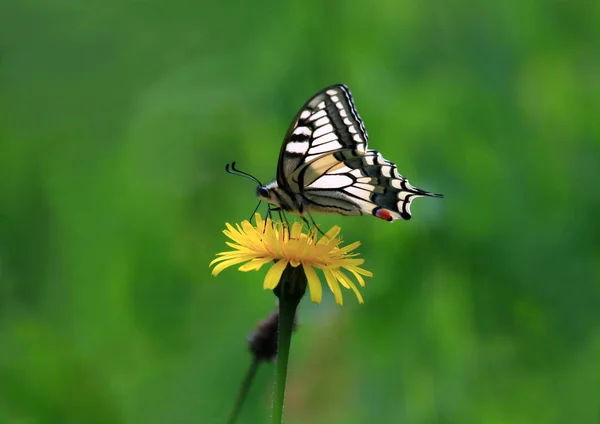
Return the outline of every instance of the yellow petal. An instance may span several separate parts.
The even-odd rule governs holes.
[[[361,295],[356,286],[351,280],[348,276],[347,276],[340,270],[339,269],[336,273],[337,278],[341,281],[343,280],[346,286],[353,290],[360,304],[364,303],[364,301]]]
[[[226,223],[228,230],[223,230],[223,233],[229,238],[237,243],[241,245],[245,245],[245,239],[242,232],[236,229],[228,223]]]
[[[278,222],[276,226],[276,228],[277,240],[281,243],[285,243],[289,241],[290,239],[290,235],[289,226],[285,224],[282,222]]]
[[[267,257],[265,258],[257,258],[253,259],[249,262],[239,267],[239,271],[246,272],[254,270],[258,270],[265,264],[272,261],[274,259],[271,257]]]
[[[340,232],[341,228],[337,226],[333,226],[326,234],[321,237],[317,244],[326,244],[330,242],[335,241],[337,236]]]
[[[253,251],[244,252],[246,251],[226,251],[228,252],[223,252],[217,253],[218,258],[216,259],[224,259],[238,257],[243,256],[247,256],[249,259],[254,257],[265,256]]]
[[[213,277],[217,275],[226,268],[237,264],[243,262],[250,260],[252,258],[244,257],[236,257],[238,258],[234,258],[223,261],[214,267],[211,273],[212,273]]]
[[[254,229],[248,221],[244,221],[243,223],[251,226],[245,229],[245,242],[241,244],[249,248],[256,249],[261,249],[261,240],[262,234]]]
[[[209,263],[209,267],[219,262],[228,260],[241,257],[246,257],[248,261],[249,260],[256,256],[256,255],[244,253],[245,252],[221,252],[216,255],[220,256],[214,259]]]
[[[246,234],[251,233],[255,231],[255,230],[254,226],[248,221],[246,220],[241,223],[242,228]]]
[[[264,222],[259,212],[255,214],[256,228],[261,228],[264,224]]]
[[[223,256],[225,257],[219,257],[212,260],[209,264],[209,268],[213,266],[215,264],[219,262],[221,262],[230,259],[230,258]]]
[[[364,263],[364,259],[343,258],[339,260],[339,266],[341,267],[348,268],[352,267],[358,269],[358,266],[363,264]]]
[[[360,241],[356,241],[356,242],[350,244],[344,247],[339,249],[339,253],[345,254],[346,253],[355,249],[361,245]]]
[[[226,241],[226,245],[237,250],[242,250],[244,249],[248,251],[252,250],[247,247],[247,246]]]
[[[273,289],[279,284],[282,274],[286,267],[288,263],[288,259],[281,259],[275,264],[270,268],[265,277],[264,284],[264,289]]]
[[[237,230],[229,223],[227,223],[225,224],[227,229],[222,231],[225,233],[226,232],[237,232]]]
[[[339,268],[335,268],[337,269],[330,269],[330,270],[335,277],[336,279],[344,288],[349,289],[350,289],[350,287],[344,277],[340,277],[340,272]]]
[[[334,296],[336,303],[343,306],[343,297],[337,280],[330,270],[326,269],[322,269],[329,287]]]
[[[290,239],[299,239],[302,232],[303,226],[298,222],[294,222],[292,226],[291,234],[290,235]]]
[[[373,273],[367,270],[357,267],[353,267],[354,270],[359,274],[369,277],[373,277]],[[364,261],[363,262],[364,264]]]
[[[322,298],[322,288],[320,280],[312,266],[303,263],[304,272],[307,278],[311,301],[316,303],[320,303]]]
[[[365,287],[365,283],[364,280],[360,274],[356,272],[353,268],[348,268],[349,271],[354,275],[358,282],[360,286]]]
[[[263,225],[261,228],[263,241],[272,240],[275,238],[275,231],[270,218],[267,218],[266,223],[267,224],[263,223]]]

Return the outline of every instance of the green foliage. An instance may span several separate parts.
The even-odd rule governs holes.
[[[590,423],[599,421],[600,365],[600,126],[600,3],[589,1],[518,2],[410,1],[281,2],[99,1],[0,1],[0,423],[224,423],[250,359],[244,337],[274,306],[274,295],[261,289],[263,273],[241,274],[231,269],[214,279],[207,264],[224,247],[223,224],[247,219],[256,201],[252,183],[224,174],[224,164],[233,160],[263,181],[273,178],[281,139],[298,108],[313,92],[338,81],[349,84],[370,135],[371,146],[383,152],[417,187],[446,194],[445,200],[417,199],[411,221],[391,224],[369,217],[317,217],[323,225],[341,224],[346,241],[361,240],[366,267],[375,274],[363,291],[365,306],[355,306],[349,295],[343,309],[326,297],[322,305],[301,304],[301,325],[293,340],[286,412],[287,423]],[[240,423],[267,422],[272,392],[272,367],[261,367]]]

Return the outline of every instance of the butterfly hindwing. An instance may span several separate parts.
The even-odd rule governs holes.
[[[352,150],[341,150],[331,155],[320,158],[307,166],[305,174],[313,177],[305,180],[303,195],[310,203],[309,208],[317,209],[349,215],[372,214],[380,218],[391,221],[398,218],[411,219],[410,205],[413,199],[420,196],[438,196],[419,189],[411,185],[406,178],[399,174],[395,164],[383,158],[379,152],[369,149],[365,154]],[[311,170],[313,166],[320,169]]]

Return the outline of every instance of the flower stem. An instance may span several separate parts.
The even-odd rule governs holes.
[[[283,274],[275,293],[279,298],[279,321],[278,344],[275,388],[272,421],[273,424],[280,424],[282,423],[285,392],[292,332],[294,325],[294,321],[297,307],[306,289],[306,277],[302,267],[292,267],[289,264]]]

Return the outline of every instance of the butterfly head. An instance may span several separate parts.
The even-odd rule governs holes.
[[[256,190],[256,195],[261,198],[263,199],[267,199],[269,196],[269,191],[267,187],[259,185]]]
[[[256,190],[256,194],[260,199],[265,201],[277,207],[281,207],[286,210],[290,209],[289,205],[288,196],[278,187],[277,181],[274,181],[265,186],[259,185]]]

